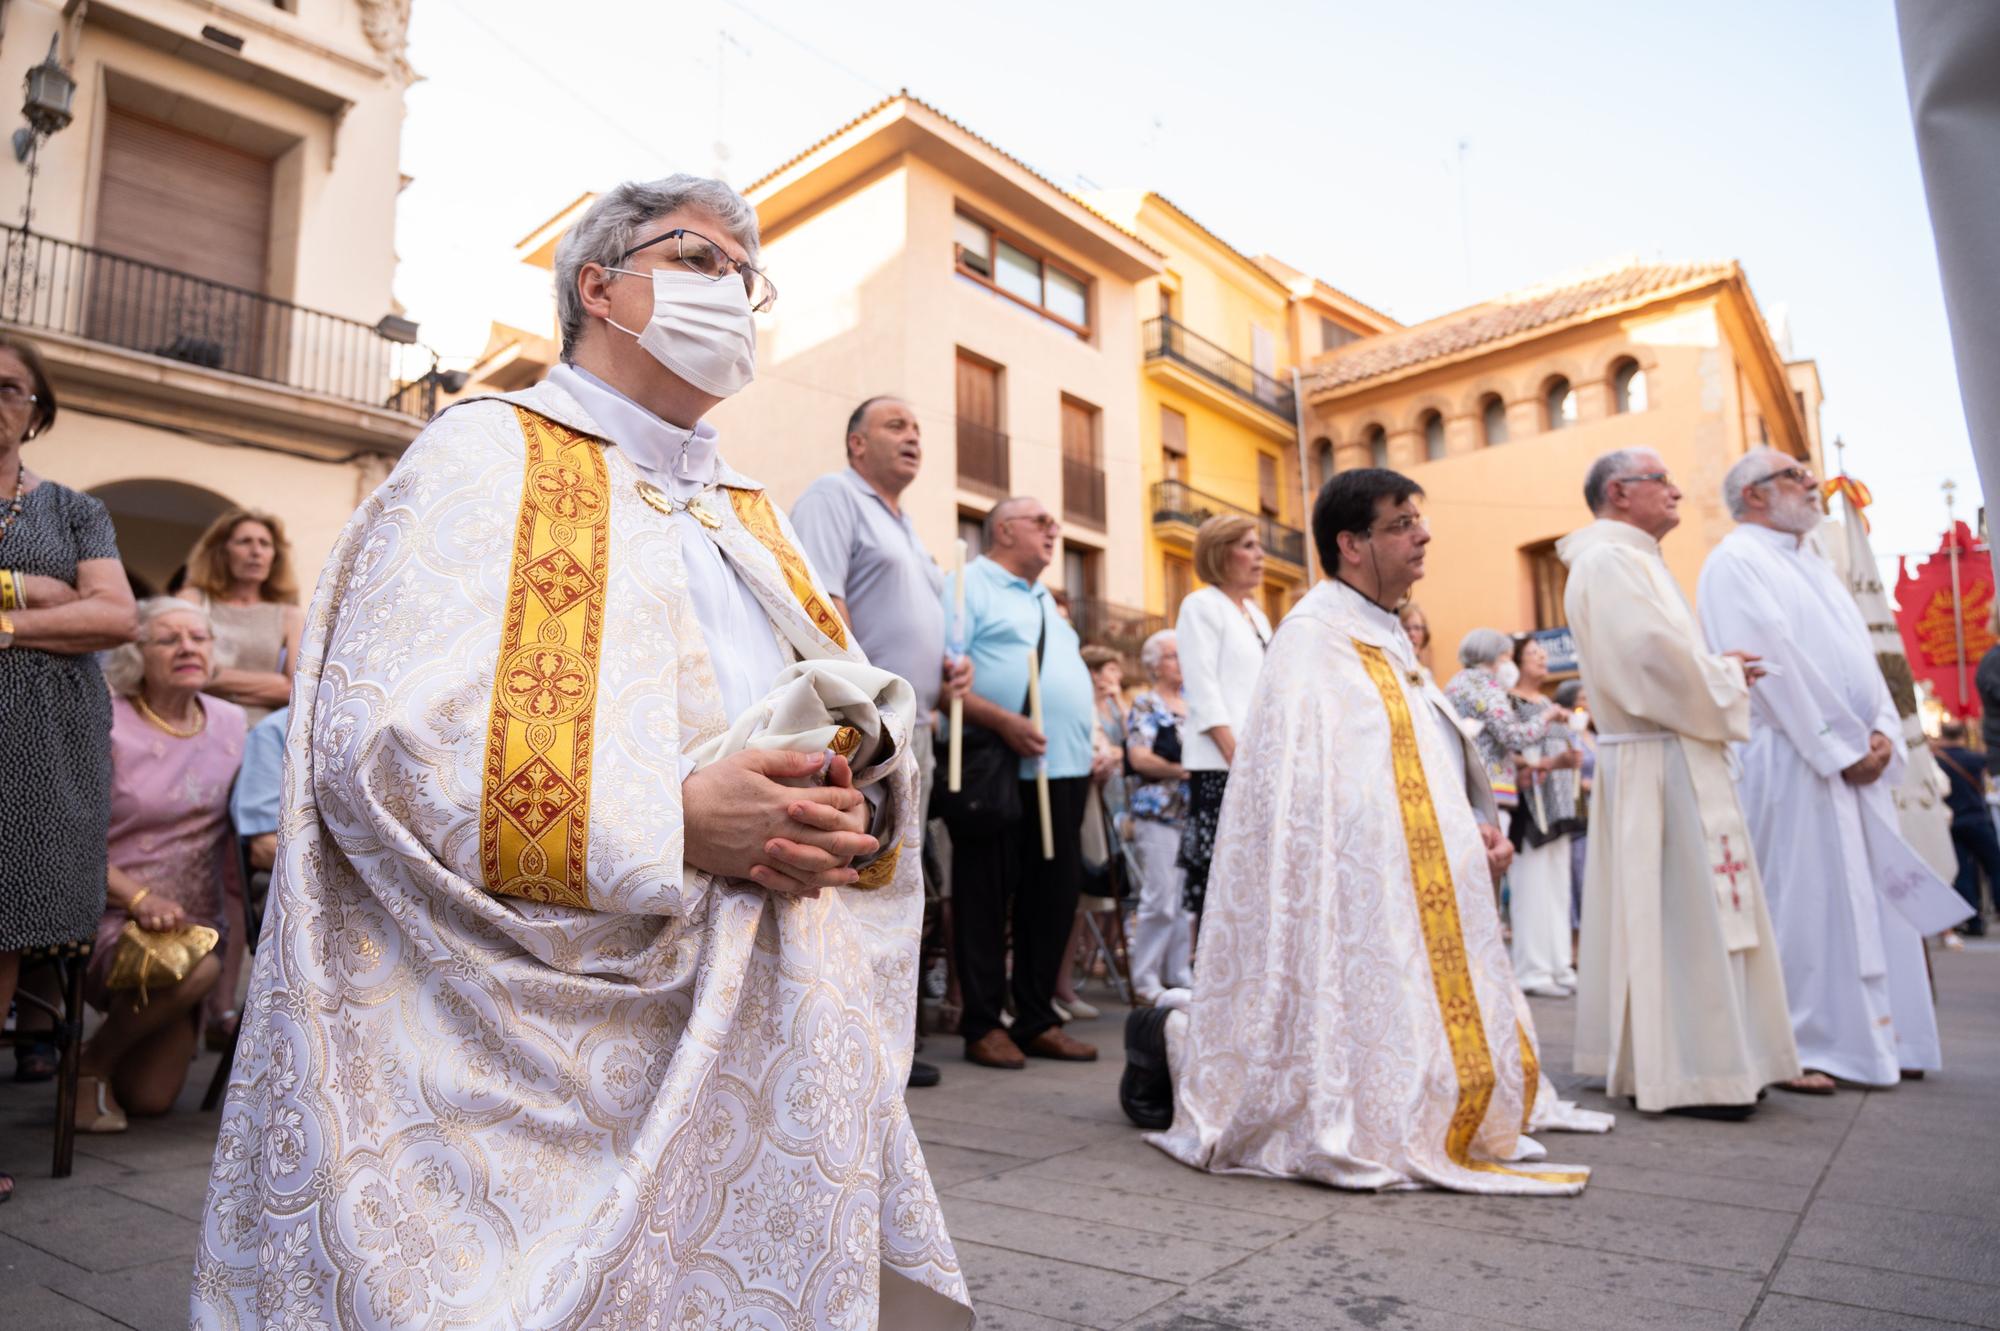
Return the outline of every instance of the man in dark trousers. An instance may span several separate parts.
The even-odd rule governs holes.
[[[2000,839],[1985,795],[1990,755],[1966,748],[1967,730],[1962,722],[1946,721],[1941,729],[1941,739],[1934,744],[1934,751],[1951,784],[1947,801],[1952,813],[1952,837],[1959,864],[1954,886],[1975,911],[1972,917],[1957,927],[1959,933],[1968,937],[1984,937],[1985,924],[1981,906],[1981,878],[1982,870],[2000,905]]]

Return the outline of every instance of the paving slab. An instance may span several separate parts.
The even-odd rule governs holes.
[[[1571,1003],[1534,1000],[1545,1065],[1579,1103],[1619,1113],[1617,1130],[1602,1136],[1550,1133],[1541,1139],[1553,1160],[1592,1165],[1595,1181],[1578,1200],[1487,1198],[1434,1193],[1354,1194],[1296,1181],[1212,1175],[1173,1162],[1125,1124],[1116,1104],[1122,1010],[1093,990],[1106,1016],[1070,1029],[1106,1052],[1097,1064],[1034,1063],[1017,1073],[962,1064],[953,1040],[932,1041],[945,1084],[909,1094],[910,1106],[986,1331],[1318,1331],[1322,1328],[1451,1331],[1471,1327],[1702,1331],[1987,1327],[2000,1328],[2000,963],[2000,946],[1935,957],[1947,1070],[1888,1091],[1846,1091],[1826,1099],[1773,1094],[1749,1123],[1723,1124],[1632,1113],[1568,1074]],[[0,1209],[0,1325],[38,1328],[181,1327],[217,1116],[195,1108],[215,1059],[202,1056],[177,1113],[116,1136],[79,1139],[74,1178],[47,1178],[53,1087],[0,1084],[0,1161],[20,1182],[15,1200]]]
[[[1794,1256],[1788,1258],[1771,1284],[1774,1292],[1911,1316],[1928,1318],[1988,1328],[2000,1328],[2000,1295],[1992,1286],[1900,1273],[1889,1279],[1878,1269]]]

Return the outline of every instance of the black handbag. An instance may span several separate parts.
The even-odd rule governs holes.
[[[996,731],[966,722],[962,735],[960,791],[951,793],[944,778],[934,780],[929,816],[943,819],[956,839],[991,837],[1022,818],[1020,757]],[[949,767],[949,737],[942,726],[935,742],[936,767],[942,775]],[[1036,652],[1038,664],[1044,660],[1048,614],[1044,605]],[[1024,695],[1020,710],[1026,714],[1029,702]]]

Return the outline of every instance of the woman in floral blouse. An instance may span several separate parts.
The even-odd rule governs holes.
[[[1542,741],[1551,726],[1566,725],[1569,712],[1553,705],[1536,716],[1525,716],[1515,708],[1508,692],[1512,682],[1500,679],[1499,663],[1506,659],[1511,667],[1513,639],[1495,629],[1480,628],[1470,631],[1460,644],[1458,655],[1463,667],[1443,689],[1466,725],[1485,764],[1497,804],[1510,811],[1517,805],[1517,764],[1524,751]]]
[[[1140,871],[1139,902],[1132,955],[1132,978],[1135,992],[1142,1002],[1156,1002],[1165,991],[1191,984],[1192,917],[1183,900],[1183,871],[1176,863],[1188,798],[1187,773],[1180,760],[1180,731],[1187,713],[1174,631],[1163,630],[1152,635],[1141,649],[1141,664],[1153,686],[1137,695],[1127,716],[1125,757],[1135,780],[1128,784],[1126,826]]]

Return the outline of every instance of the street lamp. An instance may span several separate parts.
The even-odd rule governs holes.
[[[38,140],[66,128],[72,121],[71,105],[77,86],[76,81],[58,61],[59,35],[52,38],[48,54],[43,62],[29,69],[25,81],[26,100],[21,111],[29,124],[14,133],[12,140],[16,160],[26,163]]]

